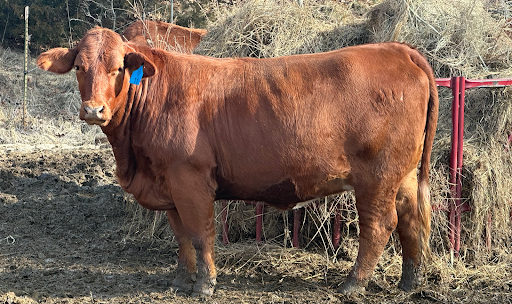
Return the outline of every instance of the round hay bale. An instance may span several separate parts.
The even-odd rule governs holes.
[[[463,0],[448,1],[426,0],[387,0],[374,7],[369,13],[368,28],[372,34],[370,41],[375,42],[380,42],[392,40],[406,42],[415,46],[427,56],[434,69],[436,77],[464,76],[468,78],[479,78],[512,75],[510,68],[511,48],[512,42],[506,31],[505,24],[507,20],[505,15],[491,14],[489,3],[483,1]]]
[[[352,11],[348,4],[332,1],[304,1],[302,7],[294,1],[264,0],[244,1],[239,5],[224,7],[216,7],[214,11],[215,19],[208,25],[208,33],[194,51],[195,53],[215,57],[246,57],[267,58],[295,54],[321,52],[353,44],[365,42],[366,29],[360,25],[360,16]]]

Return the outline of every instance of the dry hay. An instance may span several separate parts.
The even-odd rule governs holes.
[[[16,296],[17,295],[13,292],[8,292],[8,293],[1,295],[0,296],[0,303],[4,303],[8,304],[12,303],[13,304],[35,304],[38,303],[31,298],[27,296],[20,296],[22,297]]]
[[[512,74],[510,70],[511,46],[511,41],[507,34],[506,19],[506,6],[502,14],[491,14],[490,9],[496,10],[486,1],[461,0],[447,1],[423,0],[419,1],[407,0],[388,0],[374,7],[368,15],[368,28],[372,34],[370,40],[374,42],[378,42],[395,40],[410,43],[426,54],[435,71],[436,77],[464,76],[468,78],[477,78],[503,76],[508,76]]]
[[[125,192],[124,199],[127,202],[126,207],[126,211],[129,216],[125,220],[123,228],[126,234],[125,239],[137,239],[139,240],[156,238],[157,239],[164,239],[169,238],[175,240],[169,225],[168,222],[166,212],[148,210],[140,206],[132,195]]]
[[[215,15],[215,20],[208,25],[208,33],[194,51],[196,53],[216,57],[248,57],[267,58],[294,54],[319,52],[352,44],[362,43],[366,41],[365,35],[366,29],[360,23],[361,17],[350,9],[350,5],[341,2],[329,1],[305,1],[302,8],[294,1],[264,0],[257,0],[253,1],[246,1],[239,5],[231,6],[217,6],[213,8]]]

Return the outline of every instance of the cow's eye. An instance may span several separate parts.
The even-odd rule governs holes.
[[[77,72],[79,69],[80,69],[78,65],[75,65],[74,68]]]
[[[120,67],[118,70],[120,74],[121,73],[124,71],[124,67]]]

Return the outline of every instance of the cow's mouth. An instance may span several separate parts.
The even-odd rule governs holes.
[[[107,126],[110,121],[111,120],[95,119],[87,119],[85,120],[88,125],[97,125],[101,127],[103,127]]]

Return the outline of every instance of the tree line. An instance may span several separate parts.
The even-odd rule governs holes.
[[[52,47],[69,47],[79,40],[87,30],[97,25],[109,28],[119,33],[134,20],[143,19],[161,20],[171,23],[171,10],[173,14],[173,20],[176,24],[201,28],[206,27],[206,17],[202,8],[207,6],[209,0],[173,0],[175,2],[158,0],[27,0],[0,0],[0,47],[23,50],[25,22],[24,11],[25,5],[30,7],[29,19],[30,51],[34,56]]]

